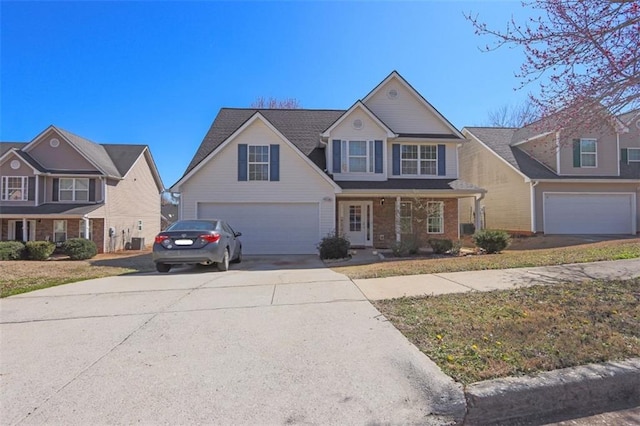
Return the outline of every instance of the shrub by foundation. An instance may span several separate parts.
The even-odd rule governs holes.
[[[27,258],[31,260],[47,260],[51,255],[54,251],[56,247],[54,243],[47,241],[28,241],[26,244],[26,248]]]
[[[89,259],[93,257],[97,254],[97,249],[96,245],[93,241],[82,238],[74,238],[65,241],[62,246],[63,252],[67,255],[73,260],[82,260]]]

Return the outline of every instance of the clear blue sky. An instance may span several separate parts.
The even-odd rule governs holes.
[[[523,58],[521,51],[506,49],[484,54],[477,48],[491,41],[476,36],[462,12],[475,12],[492,25],[503,28],[512,14],[522,18],[526,12],[517,1],[501,2],[310,2],[12,2],[0,2],[1,35],[0,140],[28,142],[51,123],[99,143],[148,143],[167,188],[182,175],[221,106],[246,108],[259,96],[298,99],[305,108],[347,109],[395,69],[457,127],[486,124],[488,111],[525,100],[526,92],[513,90],[519,83],[514,76]]]

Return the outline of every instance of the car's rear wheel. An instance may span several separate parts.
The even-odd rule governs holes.
[[[160,262],[159,262],[157,263],[156,264],[156,270],[161,273],[166,273],[170,271],[171,267],[171,265]]]
[[[242,261],[242,247],[240,247],[238,253],[237,257],[231,262],[233,263],[241,263]]]
[[[229,253],[228,248],[225,248],[225,249],[222,261],[217,263],[217,267],[219,271],[228,271],[229,267]]]

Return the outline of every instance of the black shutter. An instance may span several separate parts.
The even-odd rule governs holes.
[[[53,181],[52,200],[53,201],[59,201],[59,180],[58,178],[54,178]]]
[[[270,145],[270,181],[279,181],[279,145]]]
[[[392,147],[392,175],[400,175],[401,171],[400,149],[400,145],[398,144],[393,144]]]
[[[383,173],[383,141],[381,140],[375,140],[374,145],[375,145],[374,149],[375,155],[374,159],[375,167],[375,173]]]
[[[437,145],[437,172],[438,176],[442,176],[446,175],[446,148],[444,144],[441,144]]]
[[[247,151],[248,149],[247,144],[238,144],[238,181],[247,181]]]
[[[621,162],[624,164],[628,164],[628,149],[626,148],[622,148],[621,151]]]
[[[333,173],[340,173],[341,171],[341,141],[339,140],[334,140],[332,141],[333,145],[332,148],[333,152],[332,163],[332,169]]]
[[[574,139],[573,142],[573,167],[580,168],[581,166],[581,162],[580,143],[580,139]]]
[[[89,201],[94,202],[96,201],[96,179],[90,179],[89,182]]]
[[[29,177],[28,180],[27,192],[29,201],[34,201],[35,199],[35,192],[36,192],[35,188],[36,178],[34,177]]]

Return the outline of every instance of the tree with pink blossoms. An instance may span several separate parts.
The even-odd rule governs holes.
[[[523,2],[523,6],[532,9],[532,16],[527,22],[518,22],[512,17],[503,31],[489,28],[478,15],[465,15],[475,28],[476,34],[493,37],[494,41],[483,49],[490,52],[503,46],[517,46],[523,48],[526,58],[516,75],[520,80],[519,89],[536,84],[539,89],[529,96],[540,117],[548,118],[558,127],[599,126],[605,120],[610,121],[610,117],[640,107],[640,0],[534,0]]]

